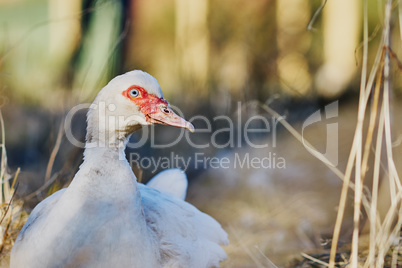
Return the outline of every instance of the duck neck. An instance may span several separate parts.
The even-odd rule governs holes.
[[[107,128],[101,123],[95,124],[95,122],[99,122],[103,120],[93,120],[93,114],[89,113],[88,116],[88,123],[83,165],[88,165],[96,167],[96,169],[108,168],[120,166],[124,165],[129,166],[125,156],[125,149],[130,135],[127,133],[122,131],[118,131],[111,127]],[[102,165],[99,163],[104,163],[107,162],[107,165]]]
[[[84,160],[83,164],[88,162],[92,164],[92,163],[98,165],[100,164],[96,164],[100,162],[106,162],[101,159],[104,158],[109,162],[111,163],[120,162],[128,163],[125,156],[125,146],[126,148],[125,142],[123,143],[117,143],[116,146],[110,146],[110,144],[106,145],[93,146],[93,144],[86,144],[86,146],[84,152]],[[96,159],[98,161],[92,161]],[[98,167],[101,168],[100,166]]]
[[[133,198],[137,197],[137,185],[136,178],[127,160],[126,160],[124,151],[126,142],[121,143],[116,143],[116,146],[99,146],[91,147],[87,146],[84,152],[84,160],[72,183],[76,189],[80,189],[81,192],[85,192],[90,194],[89,198],[115,200],[115,201]]]
[[[132,196],[137,191],[136,178],[125,156],[125,149],[131,132],[125,131],[116,131],[112,128],[104,128],[102,124],[96,124],[100,121],[89,113],[88,118],[87,139],[84,154],[84,161],[80,167],[80,169],[73,181],[74,185],[78,188],[82,188],[90,187],[92,193],[98,193],[103,198],[107,196],[118,199],[124,196]]]
[[[91,106],[87,114],[87,132],[85,149],[94,148],[104,148],[109,149],[112,151],[118,151],[124,154],[124,150],[128,141],[129,136],[135,131],[141,128],[141,125],[131,120],[130,123],[124,121],[120,121],[117,115],[108,114],[104,102],[95,101]]]
[[[95,134],[88,128],[84,154],[84,160],[102,157],[106,157],[111,160],[114,159],[114,160],[125,161],[127,162],[125,156],[125,150],[128,139],[128,136],[119,135],[118,133],[108,132],[110,133],[101,133],[99,132]]]

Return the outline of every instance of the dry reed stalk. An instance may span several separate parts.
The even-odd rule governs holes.
[[[24,197],[23,196],[23,201],[27,201],[31,199],[36,196],[37,196],[44,190],[52,184],[57,178],[59,174],[57,171],[56,173],[54,173],[52,177],[47,181],[38,189],[35,191]]]
[[[7,166],[6,150],[5,145],[5,135],[4,122],[1,111],[0,109],[0,123],[1,143],[1,152],[0,171],[0,202],[2,203],[4,202],[3,189],[3,181],[5,178]]]
[[[61,143],[63,135],[64,126],[63,124],[64,120],[61,120],[56,141],[53,149],[50,156],[46,171],[45,179],[45,183],[50,179],[55,159],[60,148]]]
[[[370,241],[375,241],[376,233],[376,228],[378,228],[380,224],[380,220],[378,216],[377,209],[377,204],[379,184],[380,176],[379,175],[381,166],[380,165],[380,158],[381,150],[382,146],[383,136],[384,116],[382,115],[383,109],[381,108],[380,120],[379,120],[377,137],[375,151],[375,158],[373,174],[372,198],[370,206],[370,213],[368,213],[369,222],[370,226],[370,233],[369,235]],[[369,243],[369,254],[364,267],[368,267],[368,265],[374,263],[375,255],[375,243]]]
[[[309,255],[303,252],[302,251],[301,256],[303,256],[305,258],[310,260],[314,262],[315,263],[317,263],[326,267],[329,267],[329,264],[320,260]]]
[[[345,176],[337,167],[332,165],[330,161],[324,155],[320,154],[318,150],[309,142],[294,128],[284,119],[284,117],[279,114],[272,109],[267,105],[266,106],[265,104],[264,109],[276,119],[277,119],[279,123],[283,125],[298,141],[303,144],[308,148],[310,148],[309,152],[314,156],[321,161],[342,180],[343,180]],[[351,188],[355,187],[352,185],[350,185]]]
[[[327,2],[327,0],[322,0],[322,2],[321,6],[317,9],[309,23],[307,27],[308,32],[309,31],[311,31],[315,28],[313,28],[313,24],[314,24],[317,18],[322,11],[325,6]]]

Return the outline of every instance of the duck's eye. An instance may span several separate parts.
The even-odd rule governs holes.
[[[138,89],[132,89],[129,91],[129,95],[134,98],[138,97],[139,93]]]

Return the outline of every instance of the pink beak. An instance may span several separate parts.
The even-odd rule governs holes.
[[[146,114],[147,120],[148,122],[166,125],[174,126],[176,127],[188,129],[189,131],[194,132],[194,127],[192,124],[181,117],[174,113],[172,109],[166,105],[158,105],[157,109],[156,109],[151,113]]]

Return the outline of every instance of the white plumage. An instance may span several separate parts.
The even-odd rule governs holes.
[[[162,192],[171,194],[183,200],[185,199],[188,185],[186,174],[181,169],[173,168],[161,172],[155,176],[149,181],[148,180],[147,186],[151,187],[158,190]]]
[[[11,267],[41,267],[194,267],[216,267],[227,257],[220,245],[228,244],[227,234],[214,219],[183,200],[185,196],[187,185],[186,175],[179,170],[167,170],[150,181],[150,187],[137,182],[124,155],[124,148],[130,133],[140,124],[162,123],[192,129],[192,125],[173,113],[164,99],[157,81],[150,75],[141,71],[133,71],[117,77],[101,90],[88,114],[87,145],[84,155],[84,161],[69,187],[61,190],[48,197],[35,207],[21,231],[16,241],[11,254]],[[124,93],[134,85],[146,89],[137,97],[129,97]],[[108,124],[118,116],[133,117],[116,124]],[[98,112],[103,103],[107,107],[114,103],[113,109]],[[148,99],[144,99],[148,92]]]

